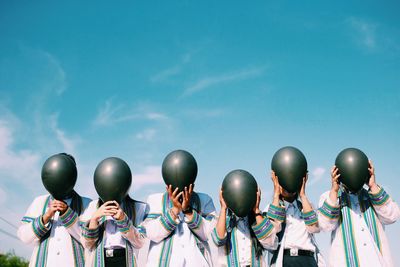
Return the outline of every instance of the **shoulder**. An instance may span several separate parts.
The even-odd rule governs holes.
[[[44,195],[42,195],[35,198],[34,199],[32,202],[32,205],[40,205],[40,204],[44,205],[45,201],[46,202],[50,195],[48,194]]]
[[[330,191],[327,191],[322,194],[321,195],[319,201],[319,206],[322,206],[325,201],[325,199],[326,201],[328,197],[329,198]]]
[[[157,193],[149,195],[146,201],[149,205],[150,205],[157,202],[157,201],[161,201],[164,194],[165,193]]]

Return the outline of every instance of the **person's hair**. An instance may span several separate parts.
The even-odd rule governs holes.
[[[199,196],[196,192],[193,192],[191,198],[191,205],[192,209],[196,210],[199,213],[201,213],[201,204]]]

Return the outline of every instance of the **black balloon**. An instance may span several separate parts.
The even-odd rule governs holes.
[[[244,217],[248,215],[252,210],[256,203],[257,199],[257,192],[258,188],[257,183],[254,177],[248,172],[244,170],[235,170],[228,173],[224,179],[222,185],[222,191],[223,197],[227,205],[227,207],[233,211],[233,213],[239,217]]]
[[[164,181],[166,185],[172,185],[173,189],[178,188],[181,192],[185,187],[189,187],[189,185],[194,183],[196,179],[198,170],[197,164],[195,159],[189,152],[182,150],[175,150],[168,154],[164,160],[162,164],[162,174]]]
[[[364,184],[368,182],[370,176],[368,171],[369,166],[368,157],[360,150],[356,148],[348,148],[341,151],[336,158],[335,163],[339,171],[340,175],[340,181],[352,192],[358,192],[362,188]]]
[[[102,201],[106,202],[107,201],[114,200],[120,203],[127,195],[132,182],[132,174],[130,169],[127,163],[121,159],[116,157],[111,157],[105,159],[99,163],[95,170],[94,175],[94,182],[95,188],[98,194]]]
[[[275,153],[272,159],[271,163],[271,167],[274,172],[278,178],[279,183],[287,192],[294,193],[299,191],[301,187],[303,178],[307,173],[307,161],[303,153],[298,149],[294,147],[288,146],[280,149]]]
[[[41,176],[43,184],[46,189],[55,199],[62,200],[69,196],[72,192],[76,182],[77,178],[77,170],[75,162],[72,157],[64,153],[60,153],[52,156],[47,159],[42,167]]]

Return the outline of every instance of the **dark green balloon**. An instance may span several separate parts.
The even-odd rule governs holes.
[[[95,170],[94,175],[94,182],[95,188],[98,194],[102,201],[106,202],[107,201],[114,200],[120,203],[127,195],[132,182],[132,174],[130,169],[127,163],[121,159],[116,157],[111,157],[105,159],[99,163]]]
[[[339,171],[340,175],[340,181],[352,192],[358,192],[362,188],[365,183],[367,183],[370,177],[368,168],[369,166],[368,157],[360,150],[356,148],[348,148],[341,151],[336,158],[335,163]]]
[[[271,168],[275,173],[278,178],[279,183],[284,189],[290,193],[295,193],[299,191],[301,187],[303,178],[307,173],[307,161],[303,153],[298,149],[294,147],[288,146],[280,149],[275,153],[272,159],[271,164]]]
[[[244,170],[233,170],[226,175],[223,181],[222,186],[222,191],[223,197],[227,205],[227,207],[233,211],[233,213],[239,217],[244,217],[248,215],[252,210],[257,200],[257,192],[258,188],[257,183],[254,177],[248,172]]]
[[[189,187],[189,185],[194,183],[196,179],[198,170],[197,164],[195,159],[189,152],[182,150],[175,150],[168,154],[164,160],[162,164],[162,174],[164,181],[166,185],[172,185],[173,189],[178,188],[181,192],[185,187]]]
[[[47,159],[44,164],[42,168],[41,175],[43,184],[46,189],[55,199],[62,200],[68,197],[72,192],[76,182],[77,178],[77,170],[75,162],[72,156],[68,155],[64,153],[60,153],[52,156]]]

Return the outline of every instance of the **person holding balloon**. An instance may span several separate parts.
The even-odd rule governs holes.
[[[254,177],[248,172],[244,170],[234,170],[227,174],[223,181],[220,193],[220,200],[221,208],[217,223],[211,235],[214,242],[218,249],[218,261],[217,266],[233,267],[234,266],[265,266],[263,249],[276,245],[276,231],[280,229],[280,223],[277,223],[274,227],[274,223],[262,213],[259,208],[261,197],[261,192]]]
[[[137,262],[138,252],[145,242],[145,232],[141,224],[148,212],[148,208],[146,204],[132,199],[128,194],[132,181],[132,175],[129,167],[122,159],[111,157],[100,162],[95,171],[94,176],[94,181],[96,190],[100,198],[91,202],[82,217],[85,222],[82,227],[82,242],[87,250],[87,261],[86,266],[107,267],[130,267],[137,266]]]
[[[345,266],[349,267],[364,266],[394,266],[390,252],[388,240],[384,231],[384,226],[395,222],[400,216],[399,207],[382,187],[377,184],[373,164],[361,150],[354,148],[347,148],[340,152],[331,171],[331,179],[332,185],[330,191],[326,192],[320,197],[319,207],[319,225],[323,231],[332,232],[329,266]]]
[[[80,196],[77,192],[73,190],[77,179],[77,170],[75,160],[71,155],[65,153],[61,153],[52,156],[46,160],[42,168],[42,182],[50,195],[45,195],[35,198],[22,219],[22,222],[18,229],[17,234],[21,241],[27,244],[34,244],[34,249],[30,261],[29,266],[51,266],[68,267],[73,266],[80,267],[84,267],[84,249],[80,242],[81,235],[80,222],[80,216],[87,207],[91,200]]]
[[[274,190],[273,203],[267,207],[269,219],[281,222],[281,231],[277,234],[279,245],[270,248],[270,262],[271,266],[279,266],[289,267],[293,266],[300,267],[325,266],[325,262],[319,250],[314,237],[314,234],[319,232],[318,218],[316,210],[314,210],[305,192],[308,177],[307,172],[307,162],[305,157],[299,149],[290,146],[279,149],[274,155],[271,164],[272,171],[271,176],[274,186]]]
[[[150,241],[150,246],[147,259],[147,266],[170,266],[177,267],[184,266],[199,267],[212,266],[211,255],[207,241],[209,235],[215,224],[215,208],[212,200],[208,195],[194,191],[194,184],[197,174],[197,164],[194,158],[189,152],[182,150],[177,150],[168,154],[164,160],[162,166],[162,172],[163,178],[167,186],[167,192],[150,195],[147,200],[150,207],[150,211],[144,224],[146,231],[147,237]]]

